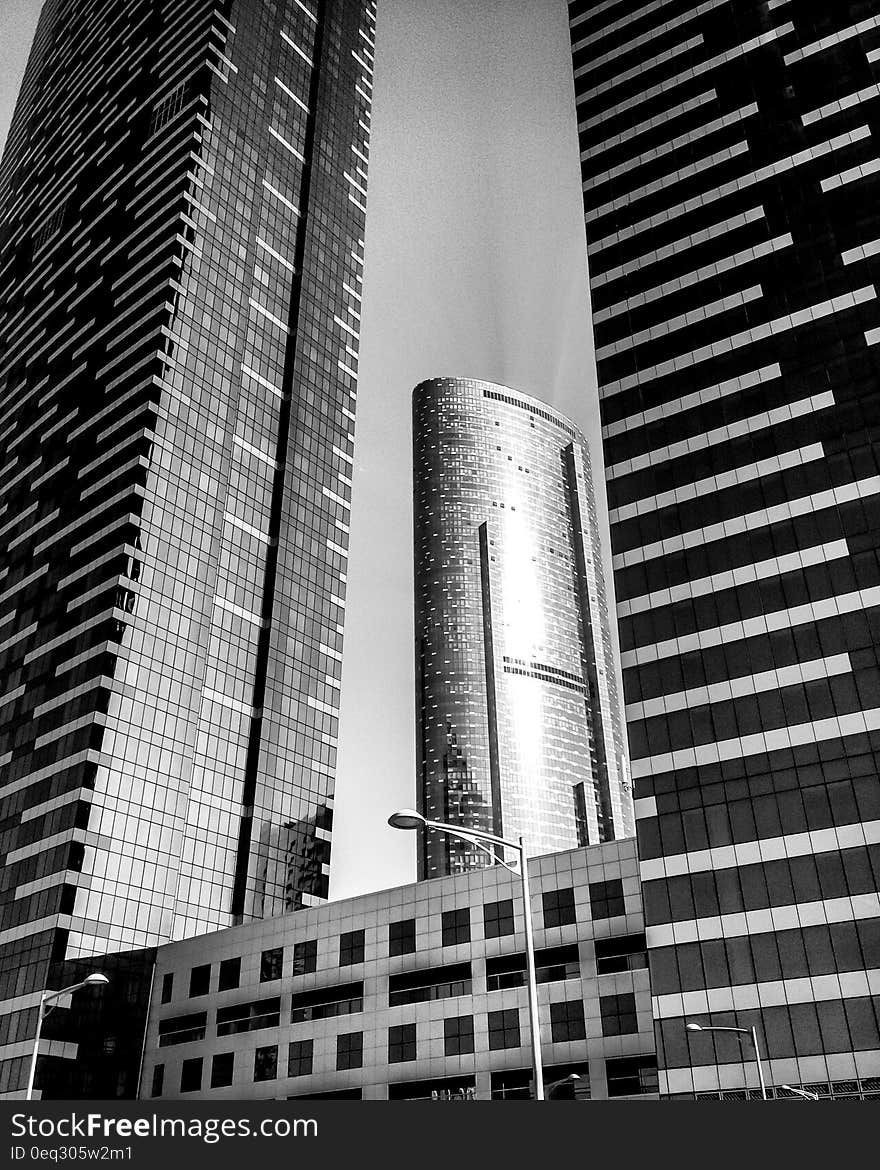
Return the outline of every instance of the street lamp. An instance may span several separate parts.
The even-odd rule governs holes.
[[[766,1086],[755,1025],[749,1028],[726,1026],[704,1026],[691,1022],[686,1022],[686,1030],[692,1032],[728,1032],[735,1033],[749,1037],[753,1045],[758,1070],[762,1099],[767,1100]]]
[[[556,1098],[556,1091],[564,1087],[571,1087],[573,1096],[577,1087],[577,1083],[582,1079],[579,1073],[573,1072],[566,1077],[546,1085],[544,1087],[546,1098],[551,1100]]]
[[[807,1100],[818,1101],[819,1097],[818,1094],[785,1084],[780,1087],[789,1092]]]
[[[532,1070],[535,1087],[535,1100],[545,1100],[539,1026],[537,986],[528,876],[523,836],[517,842],[477,829],[465,828],[427,819],[417,811],[405,809],[392,814],[387,821],[391,827],[404,830],[431,829],[472,841],[495,861],[499,862],[512,872],[518,872],[511,864],[486,847],[485,842],[517,851],[523,899],[529,1014],[532,1057]]]
[[[45,990],[41,993],[36,1033],[29,1072],[26,1095],[26,1100],[32,1100],[35,1082],[35,1076],[43,1021],[55,1005],[52,1001],[73,993],[87,986],[107,985],[110,980],[103,974],[99,972],[94,972],[81,981],[77,983],[56,991]]]

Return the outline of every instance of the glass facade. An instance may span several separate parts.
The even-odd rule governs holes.
[[[0,171],[0,339],[0,528],[6,553],[0,573],[0,857],[0,994],[26,1007],[44,985],[48,961],[147,946],[315,903],[327,895],[346,573],[375,15],[373,0],[131,0],[48,0],[42,13]]]
[[[632,815],[605,596],[589,456],[584,438],[572,423],[534,398],[492,383],[466,379],[436,379],[417,386],[413,398],[417,711],[417,757],[421,811],[429,818],[515,837],[522,834],[532,855],[631,834]],[[428,832],[419,853],[419,876],[430,877],[489,864],[488,855],[453,837]]]
[[[624,686],[658,1040],[661,1092],[677,1094],[756,1088],[754,1056],[735,1039],[685,1032],[685,1021],[759,1028],[772,1083],[866,1086],[880,1074],[878,890],[880,886],[880,509],[877,265],[880,160],[872,130],[879,108],[880,10],[874,0],[732,0],[679,3],[571,2],[569,10]]]

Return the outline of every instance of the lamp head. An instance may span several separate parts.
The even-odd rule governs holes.
[[[693,1032],[699,1032],[703,1030],[703,1029],[700,1025],[696,1023],[689,1022],[685,1025],[687,1030]]]
[[[94,972],[86,977],[83,984],[88,986],[99,985],[104,985],[109,984],[110,981],[108,977],[102,973],[98,972]]]
[[[422,828],[426,825],[426,818],[416,811],[409,809],[403,809],[391,815],[388,819],[388,824],[393,828],[405,830],[414,830]]]

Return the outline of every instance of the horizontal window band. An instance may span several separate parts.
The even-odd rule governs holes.
[[[668,338],[672,333],[698,325],[703,326],[711,318],[742,307],[763,297],[763,291],[761,285],[755,285],[699,306],[671,319],[665,319],[647,328],[629,333],[616,341],[596,348],[595,353],[597,362],[631,351],[643,344]]]
[[[622,620],[637,613],[658,609],[695,598],[742,586],[758,580],[775,577],[813,565],[827,563],[851,556],[846,540],[838,540],[762,561],[743,565],[708,576],[621,601],[616,608],[618,619]]]
[[[669,296],[686,291],[692,293],[694,285],[717,276],[723,272],[738,269],[756,260],[793,245],[793,239],[789,232],[785,234],[709,263],[609,306],[596,310],[593,315],[594,325],[624,314],[630,313]]]
[[[751,675],[731,677],[725,681],[674,693],[663,694],[651,699],[627,705],[625,711],[627,722],[644,720],[683,710],[734,700],[739,698],[820,679],[851,673],[852,669],[849,654],[843,653],[822,658],[813,659]]]
[[[777,926],[777,922],[789,923],[790,919],[787,914],[779,914],[787,907],[777,907],[764,910],[736,913],[647,927],[645,931],[649,949],[715,938],[730,938],[775,932],[788,926]],[[880,917],[880,895],[873,894],[796,904],[802,925],[842,922]]]
[[[659,212],[620,229],[611,236],[589,241],[588,251],[590,255],[618,244],[631,238],[728,197],[739,193],[750,187],[824,157],[870,136],[870,127],[859,126],[827,142],[814,145],[792,155],[743,174],[737,178],[673,206],[668,206]]]
[[[755,480],[778,474],[825,458],[824,446],[819,442],[794,450],[786,451],[750,465],[737,467],[679,487],[655,496],[645,497],[609,510],[609,523],[616,524],[703,497],[723,492]]]
[[[606,468],[606,479],[623,478],[647,469],[744,436],[800,419],[835,406],[833,391],[826,391],[812,397],[795,402],[783,404],[773,409],[732,422],[708,432],[699,433],[679,442],[651,450],[644,454]]]
[[[779,335],[848,310],[875,299],[877,295],[874,286],[866,286],[755,326],[730,336],[723,337],[714,342],[623,378],[600,386],[600,398],[606,398],[643,386],[652,381],[694,367],[735,350]]]
[[[818,622],[840,615],[880,606],[880,585],[870,588],[837,595],[814,602],[809,602],[787,609],[777,610],[720,626],[699,630],[691,634],[627,651],[621,655],[621,668],[626,669],[759,636],[813,622]]]
[[[748,514],[734,517],[708,527],[691,530],[652,544],[631,549],[613,557],[613,566],[616,570],[664,556],[745,532],[755,528],[769,527],[776,523],[830,507],[837,506],[880,493],[880,477],[874,476],[792,500]]]
[[[643,860],[639,861],[641,881],[660,880],[675,876],[734,868],[786,858],[809,856],[820,853],[832,853],[845,849],[880,843],[880,821],[874,820],[778,836]]]
[[[698,767],[733,759],[744,759],[748,757],[868,732],[880,729],[880,709],[875,708],[812,722],[786,726],[745,736],[703,744],[658,755],[638,758],[631,761],[632,776],[634,780],[686,768]]]

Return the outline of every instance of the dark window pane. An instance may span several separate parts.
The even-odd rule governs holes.
[[[180,1092],[186,1092],[199,1091],[201,1087],[203,1061],[201,1057],[184,1060],[181,1067],[181,1071]]]
[[[189,995],[191,998],[209,993],[211,965],[202,965],[192,969],[190,974]]]
[[[210,1083],[212,1088],[229,1086],[233,1083],[234,1065],[234,1052],[215,1054],[212,1059],[211,1074],[211,1079]]]
[[[464,907],[442,913],[442,945],[447,946],[470,942],[471,937],[470,928],[470,908]]]
[[[592,919],[602,919],[616,917],[625,913],[625,906],[622,881],[618,878],[607,881],[589,883],[589,889]]]
[[[174,978],[173,973],[167,973],[163,975],[161,994],[161,1003],[166,1004],[171,1001],[173,993],[173,982]]]
[[[337,1070],[353,1069],[362,1067],[363,1061],[363,1032],[358,1032],[341,1034],[337,1035],[337,1047],[336,1066]]]
[[[520,1047],[521,1043],[519,1021],[519,1010],[515,1008],[488,1013],[489,1045],[490,1050]]]
[[[233,958],[221,961],[219,968],[218,990],[221,991],[239,988],[241,960],[240,957]]]
[[[278,947],[263,951],[261,955],[260,972],[260,982],[274,981],[281,978],[283,973],[283,948]]]
[[[574,892],[572,888],[556,889],[542,893],[544,926],[548,928],[572,924],[576,922]]]
[[[416,949],[416,923],[414,918],[391,923],[389,929],[389,952],[391,956],[414,953]]]
[[[388,1033],[388,1055],[389,1063],[399,1063],[416,1060],[416,1024],[397,1025],[390,1027]]]
[[[603,1035],[609,1036],[634,1033],[638,1031],[635,996],[632,992],[600,997],[600,1011]]]
[[[276,1079],[277,1075],[277,1062],[278,1048],[276,1044],[257,1048],[255,1054],[253,1080],[257,1082]]]
[[[151,1097],[157,1097],[162,1095],[164,1082],[164,1074],[165,1068],[164,1064],[157,1064],[153,1069],[151,1093]]]
[[[641,1056],[615,1058],[606,1060],[606,1074],[609,1098],[658,1092],[657,1059],[652,1055],[639,1055]]]
[[[293,975],[300,975],[315,972],[317,964],[317,940],[306,940],[294,944],[293,951]]]
[[[292,1041],[289,1046],[288,1059],[288,1076],[293,1077],[312,1074],[313,1065],[313,1039]]]
[[[585,1039],[584,1003],[580,999],[558,1003],[551,1003],[550,1007],[551,1027],[551,1038],[553,1042],[565,1042]]]
[[[344,933],[340,937],[339,965],[343,966],[356,964],[364,962],[365,933],[363,929]]]
[[[486,939],[514,934],[514,914],[513,903],[511,899],[487,903],[483,906],[484,921],[484,932]]]
[[[472,1016],[462,1016],[458,1017],[447,1017],[444,1021],[444,1048],[446,1056],[474,1052],[474,1022]]]

